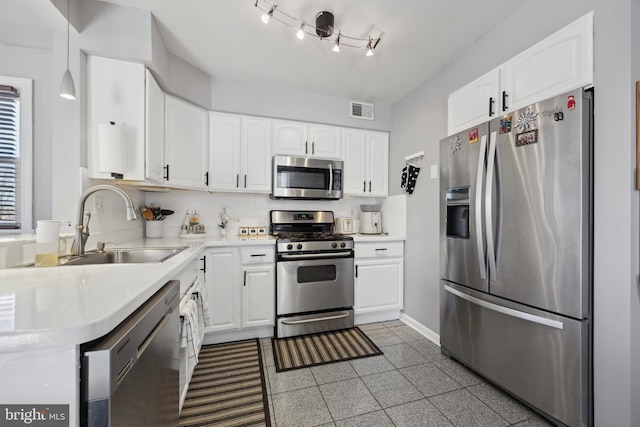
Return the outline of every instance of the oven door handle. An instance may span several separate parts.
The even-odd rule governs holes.
[[[328,259],[340,257],[352,257],[352,251],[348,251],[346,252],[328,252],[309,254],[280,254],[279,257],[284,260],[285,259],[291,260],[300,259],[307,259],[311,258],[320,259]]]
[[[306,319],[300,320],[292,320],[288,321],[286,320],[282,320],[281,324],[293,325],[309,323],[317,322],[322,321],[340,319],[349,316],[349,312],[344,311],[340,314],[336,315],[317,318]]]

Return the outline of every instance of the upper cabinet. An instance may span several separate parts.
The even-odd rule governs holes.
[[[164,150],[165,144],[164,137],[165,115],[165,95],[162,90],[149,71],[145,69],[146,83],[145,136],[145,178],[157,183],[164,183],[164,168],[165,164],[164,155]]]
[[[147,138],[145,127],[146,97],[146,71],[144,65],[94,56],[89,56],[87,62],[88,85],[87,106],[88,164],[90,178],[114,179],[113,174],[121,174],[122,179],[131,180],[145,180],[145,145]],[[98,141],[98,127],[112,122],[122,127],[124,153],[118,153],[119,170],[106,170],[101,163],[100,151],[114,155],[114,150],[109,145],[115,142],[111,140]]]
[[[168,186],[176,187],[206,190],[208,179],[208,135],[209,117],[207,111],[175,97],[166,94],[165,102],[165,178]]]
[[[209,170],[210,176],[209,189],[213,191],[221,191],[267,193],[271,191],[271,120],[261,118],[219,113],[209,113],[209,144],[210,148]]]
[[[356,129],[343,129],[344,166],[344,194],[357,196],[386,197],[388,193],[388,154],[389,134],[384,132],[367,131]]]
[[[448,109],[448,134],[455,133],[504,113],[515,110],[571,90],[593,84],[593,11],[548,37],[495,69],[450,95]]]
[[[292,155],[297,156],[333,159],[342,159],[341,129],[338,127],[310,124],[299,122],[295,122],[275,120],[272,122],[273,148],[273,154]]]

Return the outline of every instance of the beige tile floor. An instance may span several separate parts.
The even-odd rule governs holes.
[[[458,426],[471,427],[494,426],[540,427],[552,425],[526,407],[510,397],[458,363],[441,355],[439,347],[400,321],[385,322],[359,326],[383,351],[384,355],[279,373],[275,371],[270,338],[261,340],[272,425],[278,427],[301,426],[377,426]]]

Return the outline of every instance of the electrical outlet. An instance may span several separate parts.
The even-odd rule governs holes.
[[[104,212],[104,197],[101,195],[95,195],[94,198],[95,210],[96,214],[103,214]]]

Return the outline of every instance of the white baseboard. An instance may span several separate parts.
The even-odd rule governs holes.
[[[431,341],[440,347],[440,339],[439,334],[436,333],[409,316],[404,313],[401,313],[400,320],[407,324],[407,325],[411,327]]]
[[[354,318],[354,322],[356,326],[358,325],[386,321],[399,319],[401,312],[398,310],[393,310],[389,311],[379,312],[363,313],[355,314]]]
[[[273,326],[267,326],[265,327],[253,328],[249,329],[220,332],[211,332],[205,333],[203,340],[203,345],[208,345],[242,340],[256,338],[261,338],[272,337],[274,332]]]

